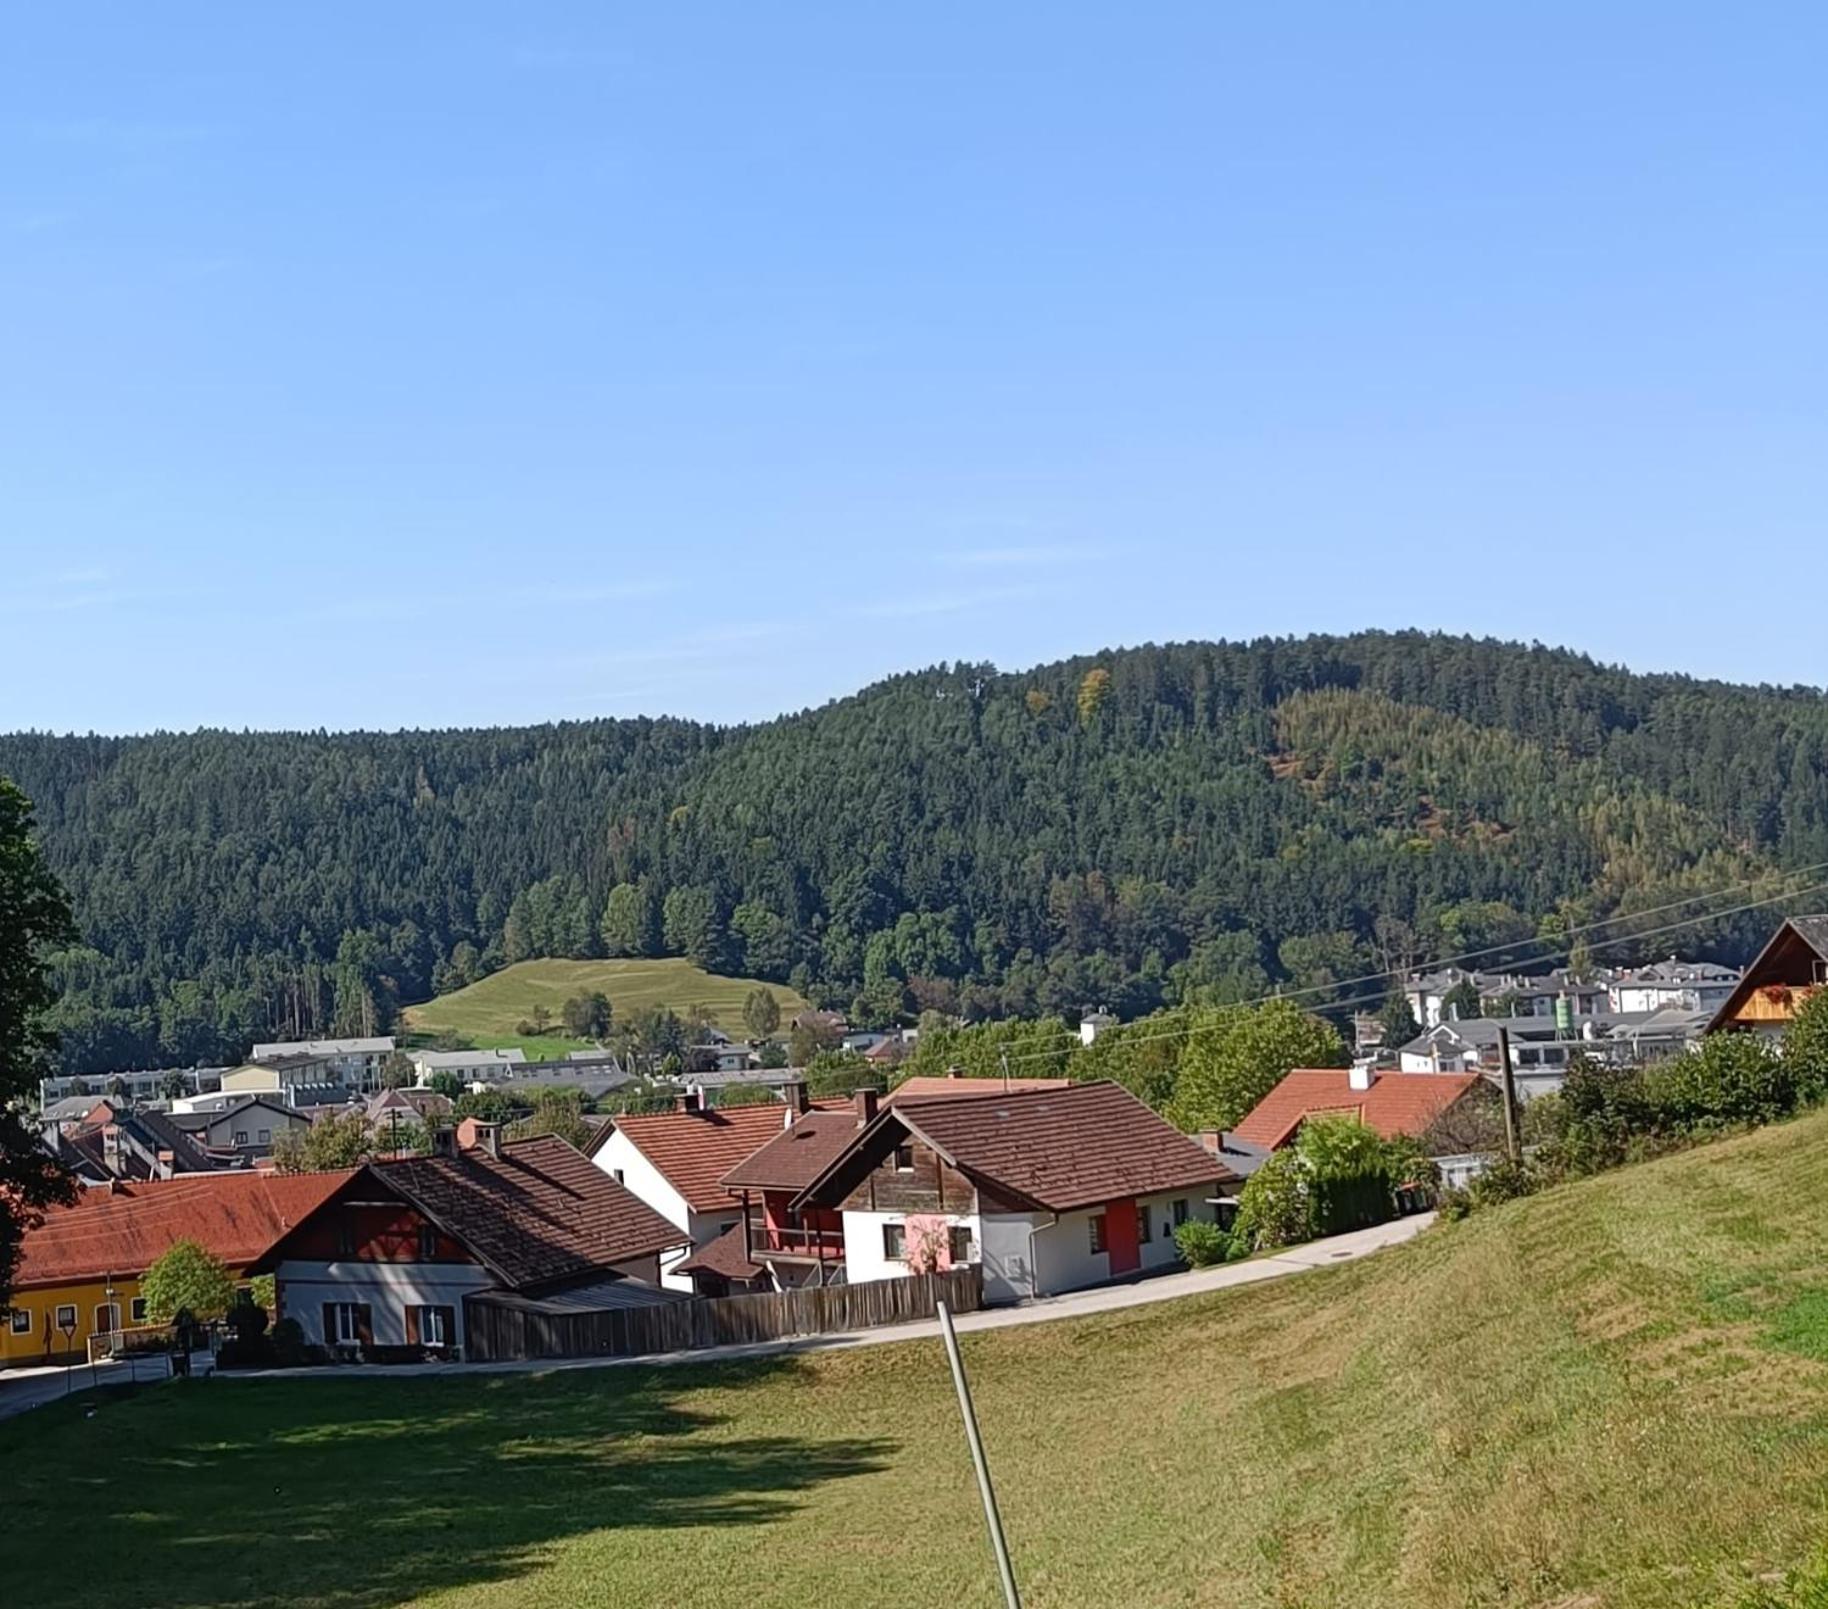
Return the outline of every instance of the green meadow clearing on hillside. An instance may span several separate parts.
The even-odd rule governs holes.
[[[1096,1317],[966,1336],[966,1355],[1026,1602],[1045,1606],[1558,1606],[1562,1609],[1741,1603],[1758,1582],[1808,1562],[1828,1529],[1828,1113],[1513,1203],[1338,1269]],[[919,1342],[742,1364],[497,1376],[176,1383],[85,1410],[83,1397],[0,1425],[0,1578],[37,1609],[127,1600],[144,1609],[243,1604],[509,1606],[995,1606],[997,1591],[950,1384],[937,1343]]]
[[[749,994],[758,987],[769,987],[780,1003],[784,1021],[808,1003],[788,986],[710,973],[682,958],[603,960],[531,960],[513,964],[461,990],[404,1010],[404,1025],[415,1034],[457,1033],[482,1044],[528,1044],[518,1025],[544,1004],[556,1025],[566,999],[599,989],[609,996],[616,1018],[624,1020],[645,1007],[666,1007],[684,1016],[695,1007],[707,1007],[719,1027],[733,1034],[743,1033],[742,1007]]]

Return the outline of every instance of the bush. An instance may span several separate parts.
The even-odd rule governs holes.
[[[1465,1193],[1472,1208],[1478,1209],[1533,1195],[1539,1187],[1539,1181],[1529,1166],[1506,1159],[1496,1159],[1470,1181]]]
[[[1652,1107],[1651,1130],[1714,1128],[1741,1123],[1762,1124],[1791,1112],[1797,1104],[1795,1074],[1762,1036],[1746,1033],[1722,1033],[1706,1036],[1696,1048],[1645,1073],[1644,1086]]]
[[[281,1320],[273,1326],[270,1342],[275,1359],[280,1366],[291,1367],[302,1365],[308,1361],[308,1348],[302,1327],[296,1320],[288,1318]]]
[[[1288,1148],[1273,1153],[1249,1176],[1241,1192],[1239,1210],[1233,1232],[1247,1249],[1260,1250],[1296,1244],[1313,1238],[1313,1207],[1309,1167],[1296,1149]]]
[[[1230,1233],[1215,1223],[1200,1219],[1190,1219],[1174,1229],[1174,1237],[1179,1254],[1189,1267],[1197,1269],[1224,1263],[1239,1255],[1239,1249]]]

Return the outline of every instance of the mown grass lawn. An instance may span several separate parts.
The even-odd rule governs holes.
[[[968,1359],[1027,1602],[1037,1606],[1650,1606],[1734,1602],[1748,1583],[1811,1557],[1828,1522],[1828,1114],[1552,1193],[1333,1271],[1106,1316],[967,1337]],[[206,1382],[40,1412],[0,1426],[0,1578],[8,1601],[33,1605],[383,1605],[995,1605],[995,1584],[949,1383],[936,1343],[910,1343],[764,1364],[437,1380]]]
[[[718,1026],[735,1035],[745,1031],[741,1011],[750,992],[767,986],[779,1000],[783,1021],[806,1006],[805,999],[784,985],[709,973],[682,958],[605,960],[535,960],[516,963],[458,991],[404,1010],[405,1027],[415,1033],[455,1032],[482,1044],[532,1044],[517,1027],[543,1004],[557,1023],[566,999],[598,989],[608,995],[617,1018],[624,1020],[645,1007],[666,1007],[684,1016],[696,1006],[707,1009]]]

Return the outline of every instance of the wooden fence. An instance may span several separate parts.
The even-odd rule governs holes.
[[[982,1302],[982,1269],[972,1265],[938,1273],[844,1285],[807,1287],[783,1292],[695,1299],[638,1308],[564,1312],[479,1295],[465,1299],[466,1357],[470,1362],[642,1355],[838,1332],[933,1317],[942,1299],[955,1312],[974,1312]]]

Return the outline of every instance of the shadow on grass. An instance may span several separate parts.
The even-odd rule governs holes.
[[[368,1609],[448,1588],[510,1579],[538,1567],[552,1546],[596,1530],[756,1526],[793,1512],[818,1485],[884,1468],[897,1443],[828,1433],[808,1387],[805,1411],[782,1424],[783,1386],[802,1365],[783,1359],[718,1368],[695,1379],[678,1369],[401,1381],[183,1382],[142,1392],[83,1396],[0,1425],[0,1580],[36,1609],[122,1600],[142,1609],[281,1603]],[[763,1417],[778,1434],[744,1434],[742,1419],[690,1410],[676,1399],[702,1384],[771,1387]],[[664,1586],[663,1540],[656,1548],[655,1590]]]

